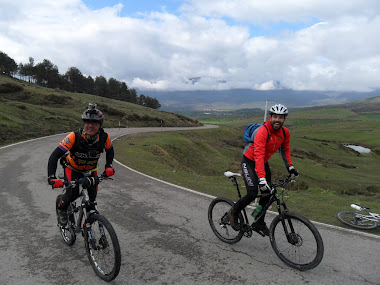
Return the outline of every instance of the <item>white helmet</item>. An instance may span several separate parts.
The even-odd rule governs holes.
[[[270,114],[272,115],[274,114],[287,116],[288,114],[288,110],[284,105],[280,104],[277,104],[273,106],[270,109]]]

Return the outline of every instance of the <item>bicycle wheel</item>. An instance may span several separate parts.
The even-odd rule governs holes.
[[[56,210],[57,222],[59,230],[63,240],[67,245],[71,246],[75,243],[76,239],[76,234],[72,226],[71,219],[73,217],[69,217],[68,222],[65,226],[61,226],[59,222],[58,206],[60,202],[63,195],[64,194],[61,194],[57,196],[56,203]]]
[[[231,200],[226,198],[220,197],[213,200],[209,206],[208,213],[208,219],[212,230],[217,237],[224,242],[231,244],[235,243],[241,240],[244,233],[242,230],[236,232],[230,225],[228,216],[228,212],[235,203]],[[239,217],[240,224],[243,220],[241,213]]]
[[[369,220],[364,217],[366,216],[362,214],[354,211],[342,211],[338,213],[337,218],[344,224],[356,229],[375,229],[377,226],[376,222],[374,221]]]
[[[111,224],[104,216],[97,214],[93,214],[88,219],[84,228],[84,234],[85,246],[88,258],[93,269],[100,278],[106,281],[110,281],[116,278],[119,273],[121,264],[121,254],[118,239],[114,230]]]
[[[282,215],[278,215],[271,223],[269,236],[272,247],[278,257],[286,264],[291,267],[302,271],[309,270],[316,267],[322,260],[324,252],[324,248],[323,241],[317,229],[309,220],[302,216],[294,213],[287,212]]]

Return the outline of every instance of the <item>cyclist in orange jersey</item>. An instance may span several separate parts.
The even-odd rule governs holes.
[[[230,223],[233,229],[237,231],[241,229],[238,220],[239,213],[257,197],[259,188],[262,194],[270,191],[271,176],[271,172],[268,161],[273,154],[279,149],[287,169],[289,173],[298,176],[298,172],[293,166],[290,153],[290,134],[288,129],[283,126],[283,125],[288,114],[288,110],[284,105],[278,104],[271,107],[269,119],[258,129],[253,142],[244,153],[241,164],[243,176],[248,194],[241,198],[232,208],[228,213],[230,219]],[[264,221],[265,213],[257,220],[253,226],[267,235],[269,235],[269,229]],[[259,205],[265,205],[269,200],[269,196],[260,198]]]
[[[90,171],[92,179],[86,177],[84,185],[87,188],[91,204],[89,211],[96,211],[94,202],[96,198],[98,185],[97,172],[98,161],[102,152],[105,150],[106,154],[106,160],[105,169],[103,175],[112,176],[115,172],[112,165],[114,156],[114,152],[111,140],[109,134],[105,132],[101,126],[104,121],[104,117],[101,111],[97,109],[95,103],[89,103],[88,109],[84,111],[81,117],[84,122],[84,127],[67,135],[52,153],[48,162],[48,183],[54,188],[64,187],[62,180],[56,178],[56,172],[58,160],[61,159],[61,163],[64,169],[64,177],[65,181],[72,181],[83,177],[86,172]],[[73,187],[69,187],[63,196],[58,208],[60,219],[60,224],[64,226],[67,222],[67,208],[70,203],[79,197],[79,185]]]

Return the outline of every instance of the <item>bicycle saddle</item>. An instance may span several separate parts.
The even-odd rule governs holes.
[[[225,173],[224,171],[224,175],[229,178],[235,176],[241,176],[241,174],[239,173],[234,173],[230,171],[226,171]]]

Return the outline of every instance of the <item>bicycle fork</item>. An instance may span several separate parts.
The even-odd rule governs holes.
[[[91,225],[86,224],[86,226],[87,238],[89,239],[92,249],[96,250],[98,249],[96,244],[96,240],[92,231],[91,226]]]
[[[299,239],[299,235],[295,233],[295,230],[291,219],[286,218],[286,214],[288,211],[287,207],[285,203],[281,203],[277,198],[277,209],[278,211],[280,216],[282,216],[281,221],[284,231],[285,234],[289,243],[293,245],[297,245],[300,241]],[[281,207],[282,205],[284,209],[282,212]]]

